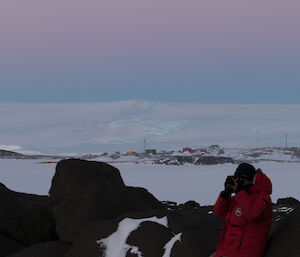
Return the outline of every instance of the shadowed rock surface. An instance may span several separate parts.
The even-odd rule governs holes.
[[[169,229],[164,226],[154,222],[147,221],[141,223],[139,227],[129,235],[126,241],[127,245],[136,246],[142,254],[143,257],[148,257],[163,256],[164,252],[164,247],[170,240],[173,236],[173,234],[170,229]],[[138,255],[130,253],[130,248],[126,256],[129,257],[138,257]]]
[[[156,257],[161,257],[165,251],[164,246],[169,242],[171,238],[177,234],[182,233],[182,240],[183,244],[178,246],[174,251],[178,256],[184,250],[190,251],[190,255],[180,255],[187,257],[202,256],[214,250],[218,237],[218,227],[222,223],[217,217],[207,214],[207,208],[201,208],[201,211],[176,212],[172,211],[160,210],[142,213],[135,213],[124,215],[112,221],[102,222],[97,222],[92,224],[85,230],[81,234],[73,245],[68,253],[68,257],[81,257],[84,253],[86,257],[105,257],[105,250],[104,246],[100,247],[96,242],[107,237],[111,234],[117,231],[119,222],[126,218],[139,219],[150,218],[154,216],[158,218],[167,217],[169,227],[165,227],[157,223],[146,221],[142,222],[140,227],[130,233],[125,239],[127,244],[133,247],[136,246],[143,256]],[[130,252],[131,247],[129,247],[126,257],[135,257],[138,255]]]
[[[15,192],[10,190],[0,183],[0,233],[18,241],[22,244],[28,245],[51,240],[56,240],[57,236],[55,232],[55,221],[53,216],[49,207],[49,197]]]
[[[203,227],[196,227],[183,231],[181,236],[181,240],[176,242],[172,249],[170,257],[207,257],[211,255],[215,250],[218,239],[218,233],[214,230],[210,230],[208,226]]]
[[[191,211],[171,212],[168,216],[169,222],[169,226],[175,234],[182,233],[181,240],[176,242],[173,247],[171,253],[170,257],[200,257],[209,256],[215,251],[216,245],[218,241],[219,236],[219,232],[218,228],[222,225],[223,221],[214,215],[210,214],[212,209],[211,207],[202,207],[195,211]]]
[[[14,253],[8,256],[9,257],[65,257],[65,255],[70,246],[70,245],[65,244],[57,241],[53,241],[51,242],[47,242],[30,246],[20,251]]]
[[[266,251],[265,257],[300,257],[300,246],[299,242],[300,236],[300,208],[296,206],[296,209],[289,214],[285,216],[278,221],[274,224],[272,226],[269,239],[267,253]]]
[[[1,234],[0,235],[0,257],[4,257],[9,255],[10,254],[20,250],[26,247],[22,244],[16,241]]]
[[[143,213],[136,213],[124,215],[114,220],[103,223],[95,223],[90,225],[80,236],[71,248],[68,257],[80,257],[83,253],[87,257],[105,256],[105,249],[95,242],[100,239],[103,239],[117,231],[119,222],[127,217],[137,219],[141,219],[155,216],[159,218],[167,216],[168,222],[168,228],[152,222],[143,222],[140,227],[130,233],[125,242],[132,247],[128,247],[127,257],[137,257],[137,253],[129,253],[134,246],[141,252],[143,256],[161,257],[164,250],[167,240],[176,235],[181,234],[180,240],[177,240],[172,247],[170,257],[207,257],[215,250],[219,237],[219,233],[218,228],[222,225],[223,221],[211,213],[212,207],[197,207],[197,210],[173,210],[171,211],[161,210]],[[265,257],[293,257],[300,256],[300,251],[297,243],[300,237],[300,211],[296,205],[295,210],[291,212],[282,211],[281,219],[277,222],[274,221],[269,242],[269,247]],[[290,210],[289,204],[296,204],[297,202],[290,198],[279,200],[280,205],[274,205],[275,210]],[[157,242],[157,234],[159,230],[162,237]]]
[[[285,206],[292,207],[297,207],[299,205],[299,201],[297,199],[290,197],[286,198],[279,198],[276,203],[277,206],[281,207]]]
[[[93,223],[85,229],[82,232],[77,239],[73,244],[67,254],[68,257],[83,257],[81,256],[89,257],[96,256],[101,257],[99,256],[104,256],[105,249],[101,248],[97,241],[98,240],[102,239],[107,237],[116,231],[118,227],[118,223],[113,220],[104,221]]]
[[[50,191],[50,198],[51,204],[57,225],[56,230],[60,240],[66,242],[73,242],[81,231],[83,229],[91,223],[95,221],[113,219],[125,213],[143,211],[154,209],[162,208],[161,203],[145,189],[130,187],[126,187],[120,175],[119,170],[112,166],[101,162],[89,161],[74,159],[60,161],[57,165],[56,172],[52,181],[52,185]]]
[[[178,207],[179,210],[186,211],[199,210],[200,208],[200,204],[194,201],[192,201],[190,200],[183,204],[179,204]]]
[[[97,241],[105,238],[117,231],[119,222],[126,218],[141,219],[155,216],[159,218],[164,217],[168,211],[164,210],[153,210],[155,211],[140,212],[123,215],[115,219],[107,221],[101,221],[90,224],[79,236],[70,249],[67,256],[70,257],[81,257],[83,256],[88,257],[92,257],[96,256],[98,257],[105,256],[105,249],[98,244]]]
[[[130,207],[134,210],[136,207],[141,206],[141,211],[152,210],[160,209],[164,208],[160,201],[157,200],[147,189],[139,187],[136,187],[126,186],[125,190],[129,197],[129,203],[136,205],[134,208],[134,206]]]

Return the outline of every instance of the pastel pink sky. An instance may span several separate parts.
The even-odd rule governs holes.
[[[290,79],[291,84],[298,84],[300,78],[296,73],[299,67],[300,23],[300,0],[294,0],[180,0],[53,0],[49,1],[35,0],[2,0],[0,4],[0,67],[5,74],[5,82],[16,86],[20,80],[29,85],[40,85],[41,81],[50,80],[54,84],[53,77],[66,81],[63,87],[75,87],[71,79],[85,81],[88,76],[95,84],[107,83],[115,86],[123,81],[133,84],[137,80],[141,82],[155,77],[155,83],[169,87],[175,83],[168,79],[180,71],[186,75],[176,80],[185,81],[188,77],[199,84],[206,82],[214,87],[228,75],[229,84],[239,86],[234,76],[237,72],[242,80],[248,76],[257,76],[256,82],[274,83],[270,76],[281,71],[286,75],[275,79],[282,81]],[[221,75],[220,81],[215,81],[210,78],[217,73]],[[106,74],[118,74],[122,77],[119,81]],[[100,69],[102,73],[99,78],[97,73]],[[19,79],[12,76],[18,73]],[[140,74],[138,78],[134,77],[136,73]],[[200,69],[204,74],[197,74]]]

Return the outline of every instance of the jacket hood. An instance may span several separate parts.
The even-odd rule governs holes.
[[[260,192],[266,193],[270,195],[272,194],[272,184],[270,180],[267,176],[267,175],[263,173],[259,168],[255,178],[254,189]]]

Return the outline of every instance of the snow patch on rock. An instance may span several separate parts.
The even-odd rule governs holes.
[[[136,246],[127,245],[126,241],[131,232],[137,229],[140,225],[142,223],[146,221],[155,222],[168,228],[168,222],[167,217],[160,218],[154,217],[149,217],[151,218],[138,219],[126,218],[119,223],[117,231],[112,234],[106,238],[96,241],[100,246],[100,247],[105,249],[105,257],[125,257],[127,252],[130,250],[131,253],[136,253],[140,257],[142,257],[142,254]]]
[[[173,237],[171,239],[164,247],[165,251],[163,256],[161,257],[170,257],[171,251],[175,243],[175,242],[180,241],[181,241],[181,237],[182,233],[178,233],[180,234],[177,234]]]

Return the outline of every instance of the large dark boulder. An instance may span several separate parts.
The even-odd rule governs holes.
[[[176,241],[171,251],[170,257],[207,257],[211,255],[215,251],[218,238],[218,233],[214,230],[209,230],[209,231],[205,229],[206,232],[210,232],[206,235],[201,227],[195,227],[182,232],[180,240]]]
[[[65,257],[65,255],[70,246],[71,245],[65,244],[57,241],[53,241],[51,242],[47,242],[30,246],[24,249],[14,253],[6,257]]]
[[[101,239],[106,238],[113,233],[118,229],[118,223],[114,220],[109,220],[103,221],[93,223],[83,230],[81,234],[78,236],[76,241],[72,245],[70,249],[67,254],[68,257],[104,257],[105,249],[101,248],[99,243],[96,242]]]
[[[213,215],[209,215],[206,208],[201,208],[201,211],[171,211],[161,210],[135,213],[123,215],[113,220],[104,222],[97,222],[92,224],[84,230],[72,246],[67,255],[69,257],[78,257],[82,256],[89,257],[105,257],[105,239],[114,233],[117,239],[114,243],[115,249],[125,247],[127,255],[127,257],[137,257],[139,252],[146,257],[162,257],[165,251],[164,247],[170,243],[170,252],[176,256],[188,257],[201,256],[209,256],[208,253],[212,253],[215,249],[219,235],[218,228],[222,222]],[[173,238],[181,234],[181,241],[177,241],[173,246],[171,243]],[[132,226],[133,223],[140,223],[138,227]],[[159,219],[159,222],[154,219]]]
[[[168,214],[168,224],[170,229],[176,234],[177,234],[183,231],[197,227],[201,227],[206,230],[206,226],[208,231],[213,231],[214,233],[217,232],[219,227],[223,224],[223,220],[220,219],[214,215],[213,215],[212,211],[212,207],[210,207],[204,206],[206,207],[201,207],[194,211],[188,210],[190,211],[182,211],[184,210],[176,211],[170,211]]]
[[[168,216],[169,222],[169,226],[175,234],[181,233],[180,239],[175,242],[171,251],[171,257],[206,257],[211,255],[215,251],[216,247],[219,237],[219,228],[224,222],[211,213],[212,207],[202,207],[195,211],[191,211],[171,212]]]
[[[174,236],[171,230],[164,226],[155,222],[150,221],[146,221],[142,222],[138,228],[130,233],[126,241],[128,245],[135,247],[141,252],[143,257],[156,257],[163,256],[164,252],[165,252],[164,247],[170,240]],[[127,253],[127,257],[140,257],[136,253],[132,253],[130,248]]]
[[[215,251],[219,236],[218,227],[222,225],[222,220],[218,219],[215,215],[211,214],[211,207],[202,207],[196,211],[168,211],[164,210],[141,213],[127,214],[110,221],[91,224],[79,237],[70,249],[67,256],[70,257],[78,257],[82,256],[89,257],[105,257],[105,244],[101,245],[98,240],[105,243],[105,239],[117,231],[116,235],[118,239],[114,242],[114,247],[120,247],[119,243],[124,246],[127,252],[126,257],[137,257],[139,252],[142,256],[161,257],[165,251],[164,246],[169,245],[170,257],[206,257]],[[300,210],[297,206],[296,209],[283,217],[272,225],[271,234],[267,251],[265,257],[300,257],[300,251],[299,243],[300,233]],[[119,228],[120,223],[127,218],[140,219],[148,218],[154,216],[160,218],[167,217],[168,221],[166,227],[152,221],[145,221],[141,222],[139,227],[130,231],[125,230],[131,226],[131,220],[127,220],[128,224]]]
[[[273,224],[271,230],[268,245],[267,251],[264,257],[300,257],[300,246],[299,242],[300,234],[300,208],[296,206],[296,209]]]
[[[127,205],[127,209],[130,205],[134,205],[128,210],[133,211],[143,211],[160,209],[164,208],[164,207],[161,202],[156,199],[147,189],[139,187],[133,187],[127,186],[125,190],[126,194],[127,194],[129,199],[125,201]]]
[[[133,243],[132,247],[143,244],[144,244],[140,241],[147,240],[148,246],[157,249],[157,241],[152,242],[147,239],[148,235],[149,231],[149,226],[144,227],[143,231],[148,233],[143,233],[140,229],[130,237],[131,232],[137,231],[135,230],[131,231],[130,227],[134,221],[138,222],[145,219],[153,217],[162,218],[166,216],[167,211],[163,210],[156,210],[154,211],[141,212],[135,213],[125,214],[115,219],[107,221],[101,221],[90,224],[79,236],[72,246],[67,254],[68,257],[79,257],[83,256],[88,257],[104,257],[106,249],[99,241],[108,237],[117,231],[119,232],[118,236],[118,240],[116,241],[114,246],[117,248],[123,243],[127,242],[130,246],[130,243]],[[164,229],[164,233],[170,233],[170,231],[166,228],[157,227],[158,224],[155,224],[154,230],[160,232]],[[123,226],[124,227],[120,228],[120,222],[122,222]],[[139,239],[136,238],[138,234]],[[129,237],[130,242],[127,241]],[[157,234],[154,231],[153,234]]]
[[[0,233],[1,233],[23,244],[28,245],[58,239],[55,230],[55,221],[49,206],[49,200],[47,196],[40,196],[29,194],[15,192],[10,190],[0,183]]]
[[[113,219],[125,213],[142,211],[163,208],[159,201],[155,198],[145,189],[130,187],[126,187],[120,175],[119,170],[112,166],[102,162],[88,161],[75,159],[64,160],[59,162],[56,168],[56,172],[53,178],[50,192],[50,198],[51,204],[57,225],[56,230],[60,240],[66,242],[73,242],[81,231],[92,222]]]
[[[0,257],[4,257],[9,255],[10,254],[18,251],[26,247],[24,246],[26,245],[21,244],[18,242],[12,239],[1,234],[0,235]]]

